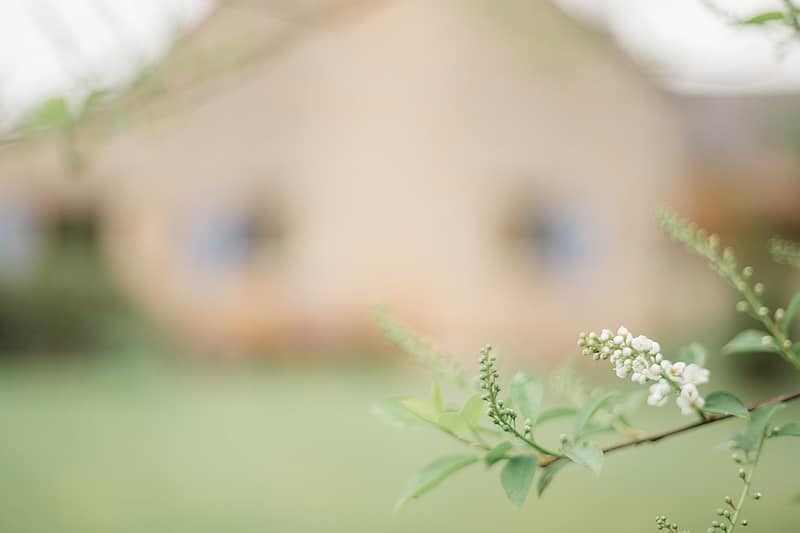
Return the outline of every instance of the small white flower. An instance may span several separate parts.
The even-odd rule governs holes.
[[[610,330],[604,329],[604,331],[603,329],[599,338],[602,342],[604,342],[608,341],[611,335],[611,334]]]
[[[652,345],[652,341],[646,336],[640,335],[632,340],[632,347],[637,351],[646,353],[651,349]]]
[[[665,359],[661,361],[661,366],[663,370],[665,375],[672,380],[682,384],[683,374],[686,366],[685,363],[681,362],[672,363],[671,361]]]
[[[663,379],[650,387],[650,393],[647,400],[647,403],[652,406],[656,406],[660,407],[665,405],[671,392],[671,387],[667,382],[667,381]]]
[[[622,351],[622,355],[625,357],[630,357],[632,354],[633,353],[631,348],[629,347],[625,347]]]
[[[657,364],[650,365],[647,375],[650,380],[659,380],[662,375],[662,370],[661,366]]]
[[[681,387],[681,392],[676,401],[676,403],[681,410],[682,415],[690,415],[697,409],[702,408],[704,404],[704,400],[700,395],[695,385],[691,384],[686,384]]]
[[[649,351],[650,355],[655,355],[659,353],[660,351],[660,345],[659,343],[655,341],[651,341],[651,347]]]
[[[633,373],[631,377],[632,381],[642,384],[644,384],[648,377],[649,369],[649,365],[647,360],[642,356],[638,356],[632,361],[631,368]]]
[[[709,370],[692,363],[692,364],[687,365],[683,372],[683,383],[687,384],[698,385],[708,383],[710,374]]]
[[[624,326],[620,326],[617,331],[617,334],[624,337],[629,333],[627,329]]]
[[[616,345],[620,345],[624,342],[624,338],[622,336],[618,335],[613,338],[613,343]]]
[[[649,370],[649,365],[647,360],[642,356],[638,356],[631,362],[631,367],[634,372],[643,373]]]
[[[618,378],[624,379],[627,377],[628,373],[628,369],[627,369],[623,366],[617,366],[615,372]]]

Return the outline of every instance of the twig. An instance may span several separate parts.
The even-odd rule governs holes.
[[[717,416],[710,416],[701,421],[698,421],[675,428],[628,441],[608,446],[603,449],[603,453],[606,454],[633,446],[637,446],[646,443],[651,443],[656,442],[668,437],[679,434],[704,426],[714,423],[733,418],[733,415],[719,415]],[[758,402],[747,408],[748,411],[752,411],[760,407],[773,404],[789,402],[800,398],[800,390],[784,394]],[[540,466],[544,467],[560,459],[557,458],[545,457],[540,460]]]

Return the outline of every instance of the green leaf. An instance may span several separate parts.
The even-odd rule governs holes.
[[[67,125],[72,119],[67,101],[62,97],[52,98],[47,100],[37,108],[29,122],[27,127],[36,128],[55,128]]]
[[[472,395],[465,403],[460,411],[449,411],[441,413],[437,419],[437,424],[451,432],[456,432],[477,427],[479,422],[483,407],[483,403],[479,395]]]
[[[647,390],[636,389],[621,395],[614,401],[612,410],[613,414],[619,418],[623,418],[634,413],[639,408],[643,405],[645,405],[645,400],[647,396]]]
[[[538,425],[551,420],[577,415],[578,409],[571,407],[555,407],[542,411],[537,418],[536,422]]]
[[[506,458],[507,452],[513,448],[513,445],[509,442],[506,441],[499,444],[485,454],[484,458],[487,468],[492,466],[496,463]]]
[[[538,457],[531,455],[524,455],[511,458],[504,466],[500,474],[501,483],[509,500],[519,508],[522,508],[532,485],[533,480],[538,463]]]
[[[715,414],[729,414],[737,417],[748,418],[749,412],[743,403],[734,395],[726,391],[715,391],[705,396],[705,404],[701,410],[705,412]]]
[[[588,423],[595,414],[600,409],[617,394],[612,391],[596,397],[590,400],[581,408],[576,417],[574,433],[574,440],[578,441],[584,432]]]
[[[449,411],[440,414],[436,421],[437,425],[446,430],[455,433],[467,429],[468,427],[460,412],[456,411]]]
[[[585,467],[597,475],[600,473],[603,463],[604,457],[602,449],[598,446],[588,442],[582,442],[582,443],[565,448],[564,452],[566,456],[576,463]]]
[[[371,406],[370,412],[379,419],[388,425],[399,428],[404,428],[423,424],[419,417],[410,413],[408,409],[401,404],[399,399],[385,401]]]
[[[473,428],[478,426],[481,417],[484,411],[483,402],[480,396],[476,394],[469,398],[465,403],[461,410],[461,415],[468,427]]]
[[[442,399],[441,392],[438,382],[434,381],[431,388],[431,403],[438,412],[442,412],[444,408]]]
[[[800,437],[800,423],[796,422],[792,422],[780,426],[771,433],[771,437],[788,436]]]
[[[777,21],[786,21],[786,17],[784,13],[780,11],[771,11],[767,12],[764,12],[757,15],[744,20],[740,21],[740,24],[747,25],[762,25],[768,22]]]
[[[525,418],[529,418],[533,422],[535,422],[540,413],[543,393],[542,383],[540,379],[523,372],[518,372],[512,380],[510,387],[513,404],[517,407]]]
[[[770,421],[777,411],[785,408],[785,404],[773,404],[756,409],[750,413],[750,421],[745,429],[744,433],[734,439],[733,446],[749,453],[752,449],[756,446]]]
[[[537,496],[541,497],[544,492],[549,486],[556,474],[568,463],[563,460],[558,460],[542,468],[537,484]]]
[[[756,330],[745,330],[739,334],[722,348],[722,354],[729,355],[739,353],[768,352],[778,353],[779,350],[773,339],[766,343],[763,338],[767,337],[771,338],[767,332]]]
[[[400,399],[399,403],[411,413],[419,418],[435,425],[438,425],[438,419],[441,413],[430,400],[415,397]]]
[[[707,359],[707,351],[705,347],[698,343],[692,343],[682,348],[678,353],[677,359],[686,363],[689,364],[693,363],[699,366],[704,367]]]
[[[478,461],[478,457],[473,455],[462,455],[452,455],[443,457],[426,466],[420,470],[410,479],[404,492],[395,505],[395,512],[410,499],[415,499],[431,490],[452,474]]]
[[[800,310],[800,290],[793,297],[786,309],[780,326],[781,332],[785,335],[787,335],[792,322]]]
[[[536,421],[537,425],[554,419],[561,418],[569,416],[573,416],[577,413],[577,409],[570,407],[559,407],[553,408],[541,412]]]

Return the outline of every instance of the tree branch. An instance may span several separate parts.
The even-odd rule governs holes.
[[[604,454],[610,453],[616,451],[626,448],[643,444],[656,442],[668,437],[686,432],[701,427],[728,419],[733,418],[733,415],[720,415],[716,416],[708,416],[703,420],[691,423],[675,428],[628,441],[608,446],[603,449]],[[780,403],[786,403],[795,400],[800,399],[800,390],[788,393],[758,402],[748,407],[748,411],[752,411],[762,406]],[[552,457],[545,457],[540,462],[540,466],[546,466],[560,459]]]

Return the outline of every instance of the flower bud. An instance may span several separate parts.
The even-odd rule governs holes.
[[[724,501],[733,508],[735,509],[735,506],[731,497],[732,496],[725,496]]]

